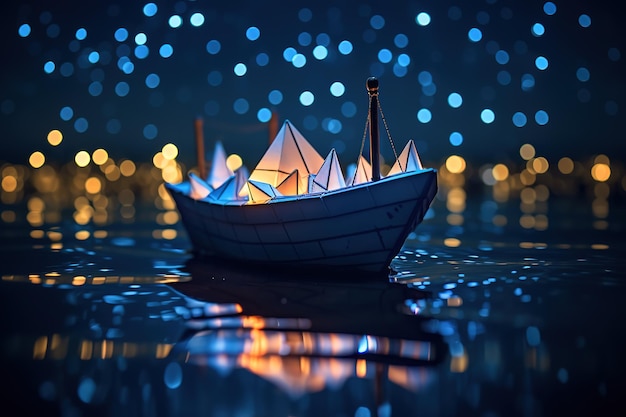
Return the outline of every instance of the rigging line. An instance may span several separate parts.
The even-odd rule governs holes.
[[[401,161],[398,160],[398,156],[396,150],[395,145],[391,136],[390,131],[387,124],[386,119],[382,110],[381,103],[380,105],[380,100],[378,100],[378,108],[380,112],[381,118],[382,120],[393,152],[395,161],[399,161],[398,162],[402,171],[406,173],[406,166],[404,170],[402,167]]]

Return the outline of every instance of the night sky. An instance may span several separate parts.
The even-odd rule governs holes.
[[[6,3],[0,18],[2,34],[2,75],[0,79],[0,119],[3,141],[0,162],[26,163],[31,152],[42,151],[48,162],[67,163],[80,150],[106,149],[111,157],[149,161],[167,142],[178,145],[181,160],[195,161],[193,120],[202,116],[207,149],[220,139],[228,153],[239,153],[249,167],[255,165],[268,143],[268,118],[273,110],[281,122],[288,118],[324,156],[334,146],[343,162],[356,161],[364,131],[368,101],[364,82],[370,75],[379,77],[382,109],[397,149],[413,138],[424,161],[439,161],[454,153],[477,163],[519,158],[519,147],[528,142],[549,159],[565,156],[580,159],[602,153],[616,160],[626,155],[626,33],[621,2],[595,1],[386,1],[147,1],[143,2],[27,1]],[[64,141],[53,147],[45,138],[54,128],[62,132]],[[387,137],[381,123],[381,138]],[[381,148],[391,156],[388,145]]]

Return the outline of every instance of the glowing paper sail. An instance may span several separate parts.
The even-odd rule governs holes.
[[[324,161],[320,169],[312,180],[310,192],[320,192],[334,190],[345,187],[346,185],[338,158],[335,150],[333,147]]]
[[[228,200],[248,200],[247,196],[240,196],[239,191],[244,188],[247,180],[246,175],[246,171],[239,169],[219,187],[208,195],[209,200],[217,200],[221,201]]]
[[[299,175],[298,170],[294,170],[291,174],[282,181],[276,188],[282,195],[295,195],[302,194],[301,189],[301,183]]]
[[[347,180],[347,185],[350,186],[370,182],[372,178],[372,170],[371,166],[367,160],[361,155],[358,162],[355,173],[349,176]]]
[[[289,121],[285,121],[273,142],[250,175],[251,180],[264,182],[276,187],[280,185],[291,173],[297,170],[299,174],[300,185],[298,188],[299,193],[305,193],[307,189],[308,176],[318,171],[323,163],[323,159],[304,137]]]
[[[190,197],[196,200],[206,198],[214,189],[204,180],[197,175],[190,171],[189,175],[190,189]]]
[[[225,151],[220,141],[217,141],[215,147],[210,172],[207,180],[208,184],[212,186],[214,190],[215,189],[222,185],[222,184],[234,174],[231,169],[227,167],[226,161],[227,159]]]
[[[388,173],[387,176],[395,175],[404,172],[410,172],[424,169],[418,154],[413,140],[412,139],[408,141],[403,150]]]
[[[270,184],[263,182],[251,180],[248,180],[247,185],[250,203],[263,203],[268,201],[278,196],[282,195],[275,187]]]

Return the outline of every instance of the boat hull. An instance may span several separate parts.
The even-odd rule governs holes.
[[[391,261],[401,248],[407,237],[422,220],[437,191],[437,174],[433,168],[395,175],[376,181],[319,194],[277,198],[262,204],[232,204],[213,201],[209,199],[195,200],[186,195],[184,185],[166,184],[174,200],[195,252],[224,258],[269,266],[323,269],[338,271],[388,272]]]

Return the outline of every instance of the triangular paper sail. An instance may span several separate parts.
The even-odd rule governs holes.
[[[282,181],[276,188],[282,195],[294,195],[303,194],[300,192],[301,188],[301,183],[299,175],[298,170],[294,170],[291,174]]]
[[[244,170],[239,169],[219,187],[209,194],[209,199],[212,200],[219,201],[248,200],[247,196],[240,196],[239,191],[245,186],[247,179]]]
[[[196,200],[202,199],[208,196],[214,189],[204,180],[197,175],[190,171],[189,175],[190,188],[190,197]]]
[[[207,181],[215,190],[217,188],[233,175],[232,170],[227,166],[226,161],[227,159],[225,151],[221,142],[216,142],[212,160],[211,169]]]
[[[410,172],[424,169],[423,167],[413,140],[412,139],[408,141],[403,150],[388,173],[387,176],[395,175],[404,172]]]
[[[312,182],[312,188],[309,192],[320,192],[334,190],[345,187],[346,185],[335,149],[332,148]]]
[[[300,177],[300,182],[299,193],[306,193],[307,187],[308,175],[317,172],[323,163],[323,159],[304,137],[289,121],[285,121],[276,137],[266,152],[250,175],[250,179],[264,182],[276,187],[286,179],[294,170],[298,170]]]
[[[247,185],[250,203],[263,203],[268,201],[275,197],[283,195],[274,187],[270,184],[263,182],[252,180],[248,180]]]
[[[368,182],[370,182],[372,178],[372,169],[370,163],[361,155],[358,162],[355,172],[348,178],[347,185],[350,186]]]

